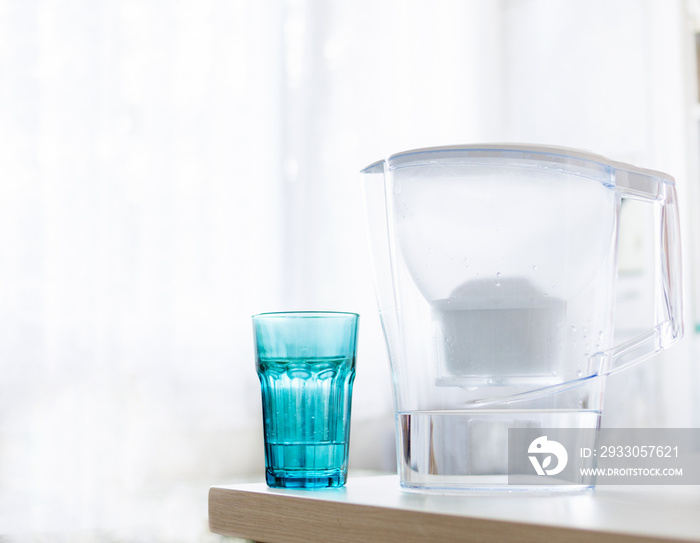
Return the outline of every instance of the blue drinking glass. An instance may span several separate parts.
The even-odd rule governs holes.
[[[265,313],[253,316],[256,351],[256,370],[261,383],[267,485],[271,487],[290,488],[318,488],[343,486],[346,482],[347,473],[352,389],[355,375],[355,358],[359,315],[353,313],[331,312],[285,312],[281,313]]]

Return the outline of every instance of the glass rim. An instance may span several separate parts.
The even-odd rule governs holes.
[[[333,318],[350,317],[359,318],[360,314],[352,312],[332,311],[277,311],[275,312],[265,312],[252,315],[252,319],[273,318]]]

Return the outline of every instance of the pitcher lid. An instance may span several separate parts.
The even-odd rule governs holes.
[[[391,155],[388,159],[375,162],[363,169],[361,173],[378,173],[383,170],[385,162],[390,164],[390,170],[408,166],[431,163],[446,159],[500,158],[517,160],[517,159],[540,160],[544,162],[551,162],[584,161],[604,167],[657,178],[665,183],[674,184],[674,178],[668,174],[659,171],[638,167],[631,164],[609,159],[599,154],[584,150],[558,146],[534,144],[508,143],[485,143],[481,144],[452,145],[432,147],[409,150]]]

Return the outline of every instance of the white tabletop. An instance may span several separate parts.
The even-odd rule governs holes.
[[[534,495],[530,493],[491,492],[464,496],[420,494],[401,492],[396,475],[395,476],[350,477],[346,486],[338,489],[306,490],[270,489],[263,483],[217,486],[210,489],[209,502],[210,526],[213,532],[261,541],[285,543],[317,541],[403,541],[553,541],[700,541],[700,486],[600,486],[596,490],[578,494]]]

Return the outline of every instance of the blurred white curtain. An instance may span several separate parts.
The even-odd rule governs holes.
[[[228,473],[250,473],[260,466],[257,442],[258,400],[252,356],[249,315],[279,302],[283,195],[279,174],[283,4],[239,2],[83,1],[8,1],[0,2],[0,368],[0,533],[67,531],[74,534],[89,529],[131,533],[140,524],[143,540],[194,541],[191,530],[206,533],[206,487]],[[189,514],[177,496],[190,483],[201,486]]]
[[[675,57],[681,1],[438,0],[317,0],[0,0],[0,534],[49,533],[52,541],[203,541],[216,538],[206,533],[207,486],[259,472],[262,466],[258,381],[254,373],[250,315],[261,310],[331,309],[361,312],[360,347],[353,413],[352,466],[390,470],[394,455],[390,378],[373,296],[362,221],[358,169],[390,153],[421,146],[479,141],[529,141],[582,147],[661,169],[678,164],[654,129],[659,126],[659,95],[675,100],[673,88],[644,92],[659,67]],[[667,46],[651,61],[644,43],[652,31]],[[659,30],[652,15],[661,11],[673,20]]]

